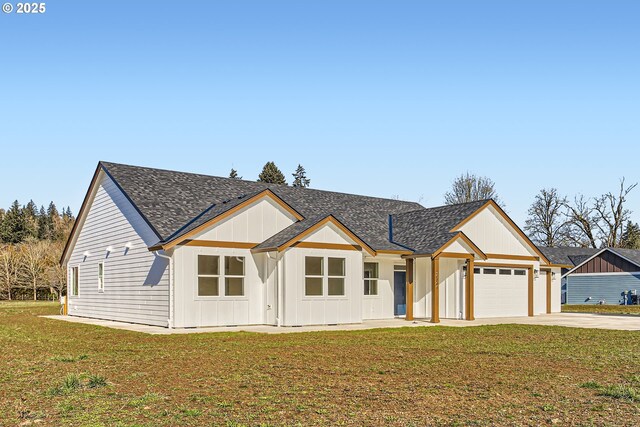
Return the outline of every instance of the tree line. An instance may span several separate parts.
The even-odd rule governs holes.
[[[556,188],[544,188],[539,191],[529,209],[524,228],[531,240],[538,245],[551,247],[570,246],[599,248],[614,247],[633,249],[640,249],[640,226],[631,217],[632,211],[628,209],[626,204],[630,194],[639,183],[627,184],[624,177],[620,180],[618,189],[599,195],[590,195],[578,194],[570,198],[562,193]],[[459,176],[453,181],[451,189],[444,195],[445,204],[461,203],[491,198],[501,205],[493,180],[467,172]]]
[[[273,161],[269,161],[264,166],[258,177],[257,181],[267,183],[282,185],[288,185],[285,176],[279,168],[278,168]],[[301,187],[305,188],[310,186],[310,180],[306,175],[306,169],[301,165],[299,163],[294,173],[292,173],[293,178],[292,187]],[[238,171],[232,168],[229,175],[229,178],[234,179],[242,179],[242,177],[238,175]]]
[[[43,205],[38,209],[33,200],[22,206],[17,200],[6,210],[0,208],[0,299],[43,299],[56,298],[63,294],[66,282],[66,270],[59,265],[60,256],[75,219],[69,207],[60,212],[52,201],[46,210]]]

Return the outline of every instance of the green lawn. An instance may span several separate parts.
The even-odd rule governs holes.
[[[640,316],[640,306],[636,305],[635,306],[613,305],[599,305],[594,304],[590,305],[562,305],[562,312],[568,312],[589,313],[612,314],[637,315]]]
[[[378,330],[267,335],[243,333],[225,333],[155,336],[41,318],[37,315],[57,313],[58,307],[50,304],[0,303],[0,425],[95,426],[157,426],[378,425],[400,426],[455,425],[636,425],[640,417],[640,376],[629,371],[638,364],[640,352],[640,332],[596,330],[520,325],[489,326],[466,328],[427,327]]]

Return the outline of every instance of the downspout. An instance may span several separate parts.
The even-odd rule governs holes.
[[[153,251],[154,255],[155,255],[161,258],[167,259],[169,262],[169,303],[168,324],[168,328],[171,329],[174,327],[174,297],[173,274],[173,257],[162,254],[157,251]]]
[[[280,281],[280,264],[278,261],[278,251],[275,252],[275,257],[272,257],[271,252],[267,252],[269,259],[273,259],[276,263],[274,271],[275,278],[276,298],[276,326],[278,327],[282,326],[281,323],[282,316],[281,315],[281,293],[282,291]]]

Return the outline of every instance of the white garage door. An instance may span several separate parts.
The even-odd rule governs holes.
[[[474,309],[476,318],[519,316],[528,316],[528,273],[526,269],[515,269],[492,267],[482,267],[474,274],[475,305]]]

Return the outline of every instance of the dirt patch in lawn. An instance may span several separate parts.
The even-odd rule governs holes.
[[[245,426],[296,425],[393,425],[636,425],[640,415],[640,404],[636,398],[640,384],[631,371],[640,353],[640,332],[580,329],[522,325],[485,326],[470,328],[428,327],[267,335],[243,333],[156,336],[41,318],[37,315],[56,313],[56,305],[0,304],[0,425],[192,426],[201,425]]]

